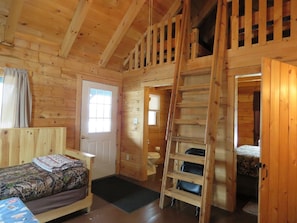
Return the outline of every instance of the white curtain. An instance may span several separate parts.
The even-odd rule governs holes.
[[[32,103],[32,98],[30,90],[29,82],[28,77],[28,72],[25,70],[13,68],[5,68],[4,73],[2,97],[2,106],[0,128],[8,128],[29,127],[31,119]]]

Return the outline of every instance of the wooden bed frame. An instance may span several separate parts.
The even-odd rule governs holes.
[[[71,149],[66,149],[66,127],[42,127],[40,128],[22,128],[0,129],[0,168],[31,162],[34,157],[52,154],[64,154],[68,156],[82,160],[85,162],[89,172],[88,195],[82,200],[73,203],[69,205],[38,214],[36,217],[40,222],[46,222],[66,215],[77,211],[85,209],[89,212],[93,199],[93,194],[91,193],[92,165],[95,155],[90,154]]]

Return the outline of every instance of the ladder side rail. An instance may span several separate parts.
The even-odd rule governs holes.
[[[176,36],[177,39],[176,44],[176,52],[177,50],[176,56],[175,71],[174,69],[173,84],[172,91],[170,101],[168,116],[167,121],[166,133],[165,137],[167,141],[172,128],[173,120],[175,109],[177,102],[178,88],[180,81],[180,76],[182,65],[182,60],[183,50],[185,46],[186,32],[187,27],[188,23],[184,20],[189,20],[189,9],[186,10],[183,8],[182,20],[181,27],[178,32]],[[185,8],[185,2],[187,2],[185,0],[184,5]]]
[[[182,66],[183,58],[182,60],[185,44],[185,40],[187,33],[188,22],[187,22],[189,18],[190,2],[189,0],[184,0],[183,10],[181,28],[178,34],[177,45],[176,50],[177,48],[177,53],[175,69],[174,74],[174,80],[172,92],[170,100],[170,105],[167,124],[166,135],[167,142],[165,159],[164,164],[163,176],[162,183],[160,201],[159,205],[162,209],[164,207],[164,203],[165,193],[167,181],[167,175],[169,162],[169,158],[171,147],[173,128],[173,122],[175,113],[175,109],[177,102],[178,87],[180,80],[180,75]]]
[[[215,166],[215,153],[217,130],[219,113],[220,103],[220,94],[222,83],[222,77],[225,63],[225,57],[227,46],[227,0],[218,0],[218,4],[215,33],[214,49],[213,56],[211,76],[210,91],[206,130],[205,143],[207,144],[206,155],[206,165],[204,169],[204,186],[202,189],[202,207],[204,207],[200,212],[199,223],[208,223],[210,218],[211,205],[212,201],[212,194],[213,182]]]

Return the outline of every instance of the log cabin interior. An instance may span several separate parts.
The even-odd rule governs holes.
[[[201,203],[208,207],[212,205],[232,212],[236,205],[237,183],[237,161],[236,148],[243,145],[259,146],[261,150],[257,191],[259,190],[259,222],[296,222],[297,199],[293,189],[297,187],[296,144],[293,139],[297,136],[296,123],[296,109],[297,23],[297,0],[210,0],[206,1],[188,0],[50,0],[0,0],[0,64],[2,77],[6,67],[28,70],[32,101],[32,117],[28,127],[67,127],[66,148],[87,151],[83,129],[86,122],[82,114],[88,109],[84,104],[84,81],[116,88],[116,117],[113,121],[114,135],[113,173],[141,181],[148,180],[148,157],[151,152],[158,154],[156,164],[170,166],[170,161],[165,161],[173,140],[168,135],[177,130],[175,140],[179,141],[178,134],[202,138],[210,152],[206,154],[205,174],[209,174],[203,181],[203,197]],[[255,123],[255,113],[253,109],[254,92],[261,92],[259,122]],[[183,76],[183,97],[187,102],[179,106],[177,92],[180,76]],[[183,139],[183,142],[175,142],[184,151],[197,142]],[[182,117],[174,124],[169,124],[178,106]],[[169,196],[166,188],[167,176],[163,176],[161,197]],[[208,222],[209,208],[200,212],[200,222]],[[192,85],[200,85],[199,96],[190,93]],[[194,124],[180,120],[189,117],[197,125],[188,129],[182,126]],[[105,158],[96,154],[94,168]],[[194,106],[200,104],[205,110],[194,110]],[[157,107],[150,104],[156,99],[160,103]],[[105,176],[98,172],[95,178]],[[280,168],[276,168],[279,163],[285,164]],[[163,197],[159,206],[163,208]],[[173,129],[178,123],[181,127]],[[152,124],[148,124],[152,117]]]

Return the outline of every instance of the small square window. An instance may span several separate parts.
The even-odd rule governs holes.
[[[149,103],[148,120],[148,125],[153,126],[157,126],[158,124],[158,122],[157,118],[160,108],[160,97],[159,95],[151,94],[149,96]]]
[[[151,125],[157,125],[157,112],[155,111],[149,111],[148,114],[148,124]]]

